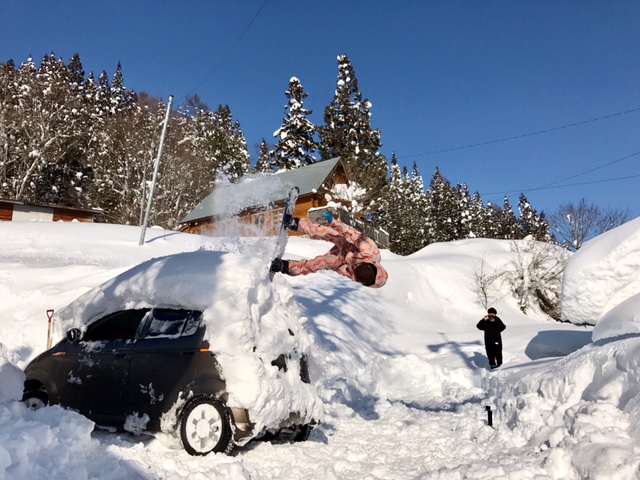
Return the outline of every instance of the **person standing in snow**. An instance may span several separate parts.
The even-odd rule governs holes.
[[[506,326],[498,316],[495,308],[489,308],[486,315],[477,323],[477,328],[484,331],[484,339],[487,357],[488,357],[491,369],[499,368],[502,364],[502,343],[501,332],[505,330]]]
[[[388,275],[385,269],[380,265],[381,257],[380,252],[375,242],[369,238],[365,234],[338,220],[334,220],[330,213],[326,212],[321,215],[324,220],[323,224],[314,223],[307,219],[292,218],[284,218],[283,223],[288,230],[296,231],[309,235],[310,239],[324,240],[335,244],[329,252],[309,260],[290,260],[274,259],[269,271],[283,273],[291,276],[304,275],[324,270],[331,270],[365,286],[373,288],[379,288],[386,284]]]

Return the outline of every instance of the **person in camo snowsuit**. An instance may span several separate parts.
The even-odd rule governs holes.
[[[287,218],[283,220],[285,228],[309,235],[310,239],[324,240],[335,244],[329,252],[309,260],[289,260],[275,259],[272,263],[271,272],[279,272],[292,276],[305,275],[323,270],[331,270],[352,280],[372,288],[379,288],[386,284],[388,275],[385,269],[380,265],[381,257],[380,252],[375,242],[369,238],[365,234],[338,220],[334,220],[330,213],[326,212],[322,214],[327,224],[314,223],[307,219]]]

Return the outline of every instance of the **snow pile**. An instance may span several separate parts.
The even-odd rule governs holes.
[[[229,393],[228,406],[247,408],[258,433],[263,427],[274,428],[292,412],[301,412],[305,423],[322,418],[322,404],[313,387],[300,381],[300,355],[309,353],[311,341],[301,325],[305,321],[295,303],[289,284],[282,281],[271,283],[268,278],[264,260],[239,254],[201,250],[152,259],[126,271],[83,295],[58,313],[57,334],[61,336],[72,327],[84,329],[94,321],[110,313],[125,309],[138,309],[156,307],[171,307],[201,310],[207,327],[207,339],[221,367]],[[287,372],[282,372],[270,362],[282,354],[287,355]]]
[[[640,333],[640,294],[636,294],[605,313],[593,330],[592,339],[594,341],[627,334],[635,334]]]
[[[493,402],[497,407],[498,435],[503,428],[512,429],[519,437],[518,446],[539,451],[544,457],[543,467],[557,479],[579,479],[584,478],[603,479],[614,478],[625,479],[638,478],[640,470],[640,338],[636,336],[601,345],[592,344],[544,368],[529,373],[508,375],[492,378],[489,384]]]
[[[4,404],[12,400],[21,400],[23,392],[23,384],[25,377],[23,371],[14,365],[18,360],[18,356],[12,353],[0,342],[0,404]]]
[[[640,217],[603,234],[586,243],[571,258],[565,270],[562,291],[562,316],[564,320],[579,324],[596,325],[605,313],[633,295],[640,293]]]

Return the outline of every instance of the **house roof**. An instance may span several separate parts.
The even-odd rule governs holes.
[[[61,205],[42,203],[33,202],[16,200],[4,198],[0,198],[0,203],[7,203],[17,205],[21,205],[39,207],[55,209],[61,210],[61,209],[73,211],[90,213],[95,214],[100,214],[104,213],[104,210],[100,208],[78,207],[65,206]]]
[[[187,223],[202,219],[220,215],[231,215],[247,208],[264,205],[283,200],[287,197],[288,192],[294,185],[300,189],[300,196],[318,191],[340,162],[340,158],[336,157],[292,170],[282,172],[277,174],[263,175],[244,180],[237,184],[228,184],[215,187],[213,192],[204,199],[198,206],[182,219],[180,223]]]

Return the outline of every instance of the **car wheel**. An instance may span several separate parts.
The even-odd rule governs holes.
[[[33,410],[38,410],[48,405],[48,395],[46,391],[42,389],[37,390],[32,390],[24,393],[22,401],[28,409]]]
[[[205,455],[212,452],[229,454],[233,448],[232,435],[229,414],[225,406],[211,395],[195,397],[185,408],[181,416],[180,427],[180,434],[182,443],[186,451],[192,455]]]

